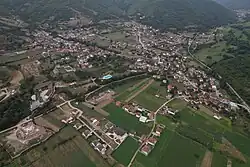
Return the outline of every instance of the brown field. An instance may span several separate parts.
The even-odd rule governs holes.
[[[212,152],[207,150],[203,158],[202,162],[201,167],[211,167],[212,164],[213,154]]]
[[[224,137],[223,139],[223,144],[220,144],[219,150],[223,152],[227,153],[231,156],[239,160],[244,162],[245,164],[247,161],[243,154],[234,146],[227,140]]]
[[[11,74],[11,78],[12,78],[10,82],[12,85],[19,85],[20,81],[24,79],[24,78],[23,74],[19,71],[13,71]]]

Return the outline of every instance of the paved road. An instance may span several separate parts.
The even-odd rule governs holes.
[[[140,44],[142,45],[143,49],[147,50],[145,49],[147,49],[144,43],[142,42],[141,37],[141,32],[138,31],[138,39]]]

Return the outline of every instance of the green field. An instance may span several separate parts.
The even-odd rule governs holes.
[[[200,164],[202,159],[205,152],[205,149],[201,147],[197,144],[190,140],[180,136],[174,132],[169,130],[167,130],[161,135],[160,140],[157,144],[152,152],[147,157],[142,154],[138,154],[138,155],[135,162],[133,166],[136,167],[140,166],[141,167],[166,167],[164,166],[171,167],[194,167],[197,165],[195,164]]]
[[[103,108],[106,111],[110,114],[108,117],[108,119],[119,127],[120,127],[125,130],[131,132],[136,132],[140,134],[147,134],[150,130],[150,126],[147,124],[146,124],[139,122],[138,118],[134,117],[136,116],[131,115],[121,108],[116,106],[114,103],[111,103],[109,104]]]
[[[145,86],[148,82],[150,80],[146,79],[144,80],[141,81],[143,82],[138,82],[137,84],[133,85],[126,90],[120,93],[116,98],[116,100],[120,101],[124,101],[126,100],[138,91],[141,91],[139,90],[143,88],[143,86]]]
[[[92,149],[89,145],[74,128],[68,126],[63,128],[60,132],[54,135],[48,140],[44,143],[32,149],[19,157],[12,162],[9,166],[16,166],[20,167],[25,166],[29,167],[36,166],[43,166],[56,167],[61,166],[80,167],[78,166],[85,167],[108,167],[107,163],[103,160],[97,152]]]
[[[208,47],[200,50],[196,53],[194,55],[195,57],[204,62],[208,64],[213,64],[211,63],[217,62],[223,59],[223,57],[221,53],[224,53],[223,50],[226,46],[225,42],[220,42],[216,44],[211,46],[212,47]]]
[[[250,139],[240,134],[233,132],[226,131],[224,134],[224,137],[229,141],[236,147],[244,154],[248,156],[249,158],[250,156]]]
[[[118,149],[113,152],[112,156],[120,163],[126,166],[128,165],[131,159],[139,146],[138,142],[133,139],[134,138],[128,137],[119,147]]]
[[[226,167],[227,161],[227,157],[222,154],[216,152],[216,153],[213,154],[212,165],[212,167],[221,167],[225,166]]]
[[[180,117],[173,122],[173,118],[164,116],[157,116],[157,122],[165,125],[167,129],[167,133],[162,134],[160,141],[156,146],[152,153],[147,157],[141,154],[137,156],[134,167],[159,167],[164,166],[164,163],[166,163],[168,167],[178,167],[195,166],[196,163],[200,165],[205,149],[211,149],[216,148],[216,144],[222,142],[222,137],[225,137],[244,154],[246,159],[249,159],[249,153],[250,143],[248,138],[237,133],[233,129],[230,120],[222,119],[222,121],[219,121],[208,115],[200,110],[194,110],[188,107],[186,103],[180,100],[174,100],[167,105],[180,111]],[[212,167],[222,167],[227,161],[226,155],[222,156],[220,153],[215,151],[213,156]],[[169,150],[182,150],[183,152],[179,153],[172,151],[173,155],[178,155],[182,159],[188,156],[189,160],[184,161],[188,163],[182,163],[182,161],[175,160],[175,157],[167,151],[164,151],[164,149]],[[235,167],[244,167],[249,165],[250,161],[245,164],[241,164],[234,160]],[[186,144],[187,145],[195,148],[185,148]],[[170,136],[170,137],[174,139],[166,139]],[[163,159],[160,155],[164,155]],[[156,148],[160,147],[160,149]],[[193,153],[195,152],[199,154]]]
[[[136,78],[128,82],[118,86],[113,89],[115,92],[119,94],[124,92],[128,90],[126,89],[128,89],[139,83],[145,79],[136,79]]]
[[[165,98],[167,94],[166,89],[164,86],[160,86],[160,82],[157,82],[155,81],[146,89],[132,100],[144,107],[148,109],[148,110],[155,111],[163,104],[168,100]],[[155,95],[159,95],[161,97],[156,97]]]

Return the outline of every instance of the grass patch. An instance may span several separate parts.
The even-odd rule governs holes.
[[[130,161],[137,149],[138,149],[139,145],[133,138],[129,137],[119,146],[119,147],[112,155],[118,162],[126,166],[128,165]]]
[[[226,167],[227,163],[227,157],[226,157],[223,155],[217,152],[215,152],[213,156],[212,163],[212,167],[224,167],[225,166]]]
[[[143,123],[139,122],[138,118],[134,117],[136,116],[131,115],[121,108],[116,106],[114,103],[110,103],[110,104],[104,107],[103,109],[109,113],[108,119],[119,127],[123,128],[125,130],[131,132],[136,132],[140,134],[146,134],[150,131],[150,127]]]

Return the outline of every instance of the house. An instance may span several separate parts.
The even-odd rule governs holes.
[[[143,116],[142,115],[139,119],[140,122],[145,123],[147,122],[147,117]]]
[[[153,148],[149,145],[148,144],[144,145],[141,149],[140,152],[146,156],[148,156],[152,149]]]
[[[83,126],[81,123],[76,123],[73,127],[77,130],[81,129]]]
[[[94,148],[96,150],[102,154],[105,154],[107,146],[106,144],[103,144],[97,140],[93,141],[91,144]]]
[[[157,127],[155,132],[156,136],[160,136],[162,132],[162,129],[159,127]]]
[[[83,135],[86,139],[92,135],[92,132],[88,129],[82,132],[82,137]]]
[[[153,146],[157,143],[157,139],[153,137],[150,137],[147,142],[149,144]]]

